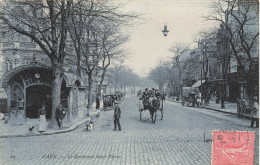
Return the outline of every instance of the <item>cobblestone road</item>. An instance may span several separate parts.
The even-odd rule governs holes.
[[[139,164],[143,165],[158,164],[184,165],[188,164],[197,165],[207,165],[211,164],[211,141],[204,142],[204,134],[206,139],[212,139],[212,130],[233,130],[256,131],[255,150],[255,164],[259,164],[259,138],[259,133],[257,129],[249,127],[249,120],[239,119],[236,116],[202,109],[182,107],[181,104],[165,102],[164,120],[157,120],[155,124],[151,123],[148,110],[143,112],[143,120],[139,121],[138,100],[136,97],[130,97],[125,100],[122,105],[122,117],[121,119],[122,131],[113,131],[113,121],[112,119],[113,111],[107,111],[101,114],[99,118],[95,119],[95,130],[92,132],[84,132],[82,127],[72,132],[44,136],[26,137],[4,138],[0,139],[0,164],[8,165],[19,164],[60,164],[64,165],[79,164],[110,164]]]

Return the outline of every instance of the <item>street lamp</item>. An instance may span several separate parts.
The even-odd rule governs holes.
[[[169,31],[167,29],[167,25],[164,25],[164,29],[162,31],[164,36],[166,37]]]

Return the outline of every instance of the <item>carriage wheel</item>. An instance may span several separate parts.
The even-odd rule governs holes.
[[[161,121],[163,118],[163,102],[162,100],[161,110],[160,108],[161,114]]]

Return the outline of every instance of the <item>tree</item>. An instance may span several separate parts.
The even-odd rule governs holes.
[[[177,77],[179,76],[175,73],[178,73],[174,71],[174,66],[172,62],[170,61],[164,61],[163,65],[165,72],[166,70],[167,84],[167,93],[169,93],[168,96],[172,97],[174,95],[176,83],[176,77]]]
[[[109,76],[108,74],[109,80],[109,81],[112,85],[113,83],[114,91],[115,92],[119,90],[120,80],[121,82],[124,75],[125,74],[126,74],[128,70],[129,69],[125,67],[123,63],[123,61],[122,61],[118,63],[115,63],[113,66],[109,71]]]
[[[238,67],[238,71],[246,82],[246,91],[249,98],[252,98],[254,95],[254,86],[258,86],[254,82],[254,78],[256,73],[253,71],[258,71],[255,62],[256,59],[254,57],[259,58],[257,57],[258,53],[259,35],[258,26],[259,4],[257,0],[248,1],[230,0],[232,1],[226,0],[219,0],[212,3],[211,6],[213,12],[206,16],[205,17],[206,20],[211,20],[216,21],[223,25],[228,35],[227,39],[230,45],[233,55],[237,61]]]
[[[116,10],[121,6],[119,5],[115,6],[105,0],[103,1],[98,1],[92,0],[86,2],[82,0],[79,0],[73,14],[71,31],[70,32],[72,40],[73,41],[76,54],[78,70],[78,74],[80,74],[82,69],[86,75],[86,79],[88,86],[87,92],[88,97],[86,97],[88,100],[88,108],[87,115],[89,114],[89,110],[91,110],[93,100],[92,96],[93,90],[93,75],[97,73],[100,67],[100,63],[101,63],[103,70],[101,82],[100,86],[101,86],[105,75],[106,70],[110,64],[110,58],[112,46],[116,47],[116,43],[111,44],[111,37],[118,33],[119,29],[120,25],[124,25],[128,23],[131,19],[137,18],[137,15],[120,13]],[[114,28],[118,31],[113,31],[114,34],[112,34],[112,29],[108,28]],[[108,45],[108,37],[110,42]],[[124,40],[119,42],[125,42]],[[123,37],[120,38],[123,40]]]
[[[219,63],[220,61],[222,72],[223,84],[221,92],[221,97],[220,95],[221,101],[221,108],[225,108],[225,104],[224,103],[226,96],[226,89],[227,81],[228,77],[227,76],[229,72],[231,56],[231,52],[228,41],[228,36],[226,30],[225,30],[223,25],[221,25],[221,29],[219,29],[217,36],[218,41],[217,42],[217,56]]]
[[[163,90],[163,86],[165,85],[167,81],[166,82],[167,77],[167,73],[164,67],[163,61],[160,57],[158,64],[157,62],[157,66],[149,72],[149,79],[153,80],[157,85],[159,89],[159,91],[162,91]]]
[[[102,37],[101,36],[102,44],[102,54],[100,70],[101,70],[101,78],[99,82],[99,86],[96,97],[100,98],[101,92],[101,87],[103,83],[104,79],[106,75],[107,70],[111,63],[111,60],[120,60],[124,55],[124,50],[119,47],[128,41],[128,36],[122,35],[122,34],[118,32],[120,27],[106,21],[102,21],[104,25],[101,33]]]
[[[46,0],[44,1],[25,1],[18,3],[22,5],[13,8],[11,4],[7,4],[1,8],[0,19],[3,23],[0,28],[4,30],[3,35],[7,35],[14,32],[28,37],[38,45],[51,60],[52,72],[53,76],[52,85],[53,85],[52,92],[52,107],[51,124],[55,123],[55,113],[56,109],[60,102],[61,81],[63,76],[63,66],[65,55],[65,48],[66,46],[69,17],[72,7],[72,0],[63,0],[59,1],[55,0]]]
[[[173,52],[172,62],[174,67],[172,68],[175,69],[176,67],[177,71],[176,69],[178,76],[178,86],[180,99],[182,97],[181,94],[181,88],[182,84],[181,79],[185,69],[186,69],[188,62],[189,61],[185,59],[184,54],[188,49],[188,48],[185,44],[181,43],[175,43],[169,50],[172,54]]]
[[[200,62],[201,62],[202,68],[203,79],[205,80],[204,84],[201,84],[201,88],[202,96],[204,99],[204,104],[207,105],[209,104],[209,99],[208,82],[209,76],[208,78],[209,68],[209,64],[210,58],[213,58],[215,54],[216,48],[216,34],[214,29],[209,29],[211,30],[199,32],[199,36],[202,38],[199,41],[199,47],[202,51],[202,54]]]

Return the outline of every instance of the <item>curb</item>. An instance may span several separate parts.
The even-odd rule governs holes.
[[[83,119],[77,123],[76,123],[68,128],[67,128],[63,130],[56,130],[53,132],[49,132],[49,133],[47,132],[39,134],[31,134],[9,135],[5,135],[1,136],[0,134],[0,138],[7,138],[22,137],[39,136],[46,135],[50,135],[63,133],[70,132],[76,129],[81,125],[90,119],[91,120],[95,119],[93,118],[97,118],[99,117],[101,112],[105,112],[106,111],[102,108],[101,108],[98,110],[100,111],[95,114],[91,116],[86,117],[88,118]],[[125,99],[125,98],[119,103],[120,105],[124,103]]]
[[[238,115],[236,113],[224,111],[217,109],[212,108],[208,107],[202,106],[200,107],[202,108],[214,111],[225,113],[234,115]]]
[[[202,106],[200,107],[202,108],[214,111],[228,114],[237,115],[237,113],[229,112],[221,110],[208,107]],[[250,116],[245,115],[241,118],[250,119]],[[182,102],[177,101],[169,100],[166,101],[173,102],[180,103]]]
[[[97,118],[101,115],[99,114],[104,110],[98,110],[100,111],[95,114],[91,116],[86,117],[88,118],[83,119],[77,123],[71,126],[70,127],[63,130],[55,130],[53,133],[53,131],[48,133],[48,132],[43,133],[39,134],[30,134],[14,135],[6,135],[0,136],[0,138],[5,138],[20,137],[26,137],[35,136],[50,135],[62,133],[70,132],[76,129],[85,122],[89,120],[89,119],[91,120],[95,118]]]

